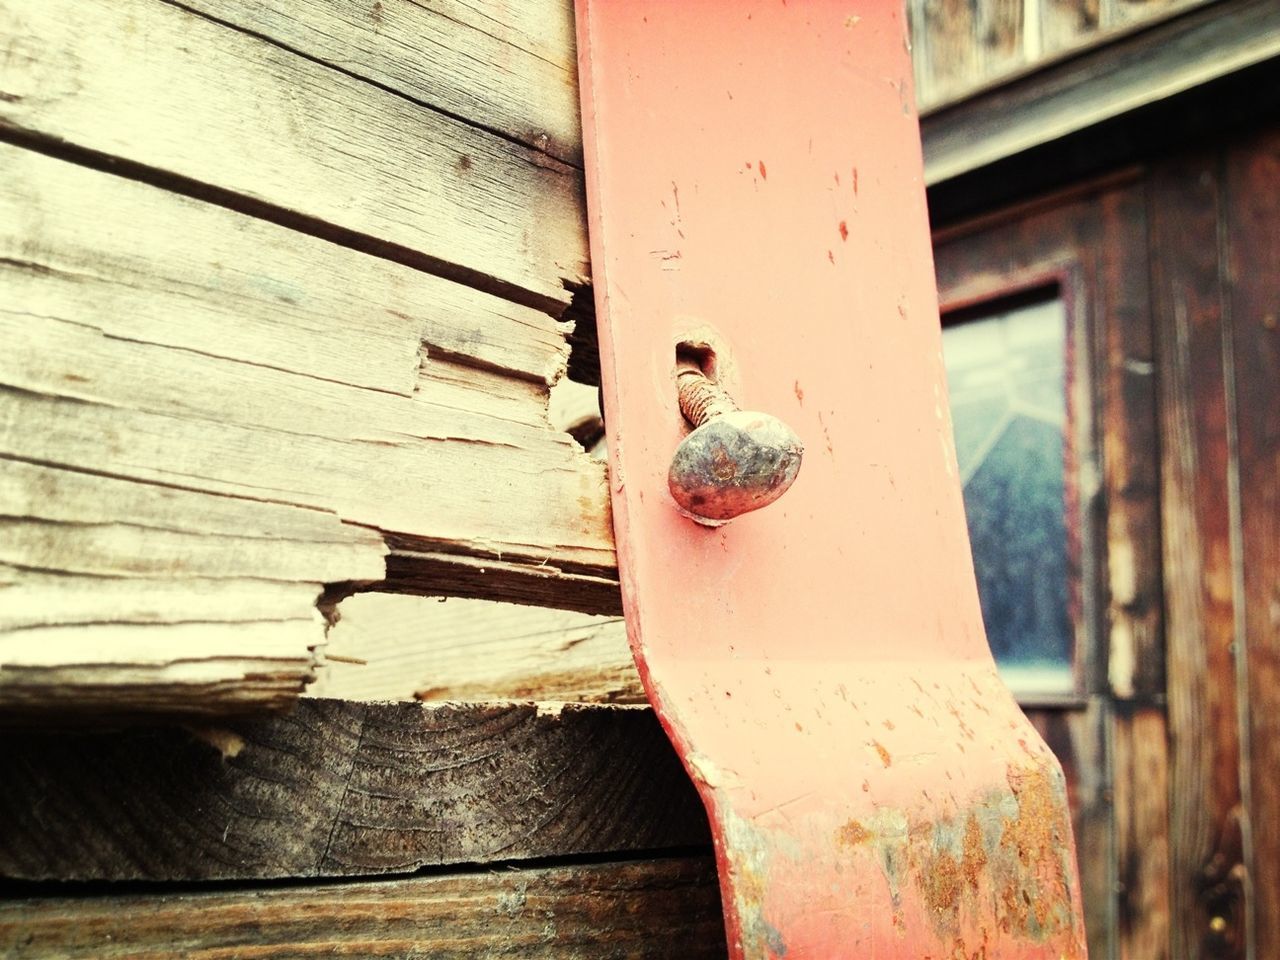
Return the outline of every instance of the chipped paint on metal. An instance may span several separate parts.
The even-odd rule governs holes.
[[[1050,763],[1030,763],[1009,768],[1007,790],[989,792],[950,816],[920,818],[919,813],[882,809],[866,820],[849,820],[834,835],[833,844],[855,852],[860,847],[872,851],[883,873],[899,925],[904,924],[901,914],[902,886],[911,885],[923,904],[935,937],[941,942],[960,949],[965,931],[992,926],[1001,933],[1040,944],[1065,933],[1083,937],[1077,920],[1079,909],[1071,884],[1070,835],[1064,782],[1059,767]]]

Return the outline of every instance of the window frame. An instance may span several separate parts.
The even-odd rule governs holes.
[[[1010,683],[1011,692],[1024,708],[1078,708],[1086,705],[1089,689],[1087,666],[1098,653],[1099,572],[1098,567],[1099,534],[1094,506],[1098,492],[1096,464],[1096,428],[1090,370],[1090,323],[1084,295],[1082,269],[1073,257],[1046,263],[1036,263],[998,275],[984,275],[958,290],[939,288],[939,308],[942,328],[998,314],[1021,302],[1058,299],[1062,304],[1065,325],[1064,514],[1066,518],[1068,586],[1068,612],[1072,626],[1071,687],[1061,693],[1021,690]]]

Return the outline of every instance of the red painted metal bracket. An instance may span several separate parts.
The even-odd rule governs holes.
[[[1074,855],[1062,771],[997,676],[980,618],[951,435],[903,11],[896,2],[589,1],[577,11],[592,249],[616,530],[629,636],[650,697],[704,799],[713,825],[732,955],[745,958],[1077,958],[1085,955]],[[676,404],[676,349],[681,340],[714,352],[716,376],[742,406],[775,414],[796,430],[808,451],[798,481],[779,502],[718,528],[701,527],[679,512],[666,486],[672,454],[689,429]]]

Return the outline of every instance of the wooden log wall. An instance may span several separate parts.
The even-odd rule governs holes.
[[[378,703],[296,698],[316,675],[339,599],[361,590],[519,601],[586,613],[594,626],[478,685],[475,655],[494,667],[513,647],[482,641],[457,653],[452,674],[428,665],[424,694],[547,699],[553,669],[560,700],[586,700],[606,674],[621,687],[608,701],[641,700],[622,636],[605,470],[547,410],[589,297],[571,3],[520,2],[489,10],[462,4],[125,0],[0,1],[0,319],[7,347],[0,359],[0,720],[1,955],[10,956],[267,956],[716,957],[726,952],[705,813],[648,706]],[[573,614],[546,610],[557,630]],[[601,671],[602,650],[623,665]],[[345,611],[356,625],[361,595]]]
[[[0,570],[6,600],[0,613],[0,709],[231,713],[286,707],[312,678],[326,623],[315,602],[361,585],[439,595],[476,595],[616,614],[619,605],[604,467],[547,420],[548,389],[565,371],[572,322],[561,318],[588,276],[570,4],[509,4],[500,24],[462,4],[422,8],[405,0],[373,4],[208,2],[180,5],[159,0],[0,0],[0,28],[10,52],[0,63],[0,317],[7,347],[0,359],[0,506],[6,516]]]
[[[218,727],[137,727],[118,731],[32,732],[0,742],[0,814],[7,827],[0,836],[0,876],[18,880],[155,881],[259,880],[405,874],[429,867],[707,847],[708,829],[700,801],[649,707],[501,704],[354,703],[312,698],[285,717],[233,721]]]

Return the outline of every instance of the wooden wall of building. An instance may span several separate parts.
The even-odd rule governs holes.
[[[0,0],[0,322],[7,336],[0,354],[0,710],[31,725],[105,711],[184,716],[185,725],[7,733],[0,748],[1,953],[164,956],[335,950],[404,953],[426,938],[468,956],[723,956],[705,824],[652,716],[640,706],[580,708],[366,704],[375,696],[638,702],[620,620],[605,471],[546,415],[551,383],[563,372],[588,270],[570,4],[527,0],[484,12],[463,3],[205,0]],[[1095,958],[1280,957],[1280,419],[1277,415],[1280,140],[1273,129],[962,227],[938,238],[940,283],[953,300],[1024,269],[1083,265],[1099,488],[1087,696],[1035,716],[1073,778]],[[938,114],[967,93],[1201,3],[912,2],[920,104]],[[361,596],[325,656],[326,616],[345,592],[378,584],[396,591],[534,602],[598,615],[582,622],[555,611],[460,639],[453,605],[359,643]],[[321,699],[272,720],[241,715],[290,707],[322,667]],[[49,879],[188,885],[50,889]],[[980,129],[953,110],[953,139]],[[1270,19],[1275,5],[1225,0]],[[379,874],[387,881],[300,884]]]
[[[1007,78],[1032,71],[1050,62],[1109,41],[1128,32],[1213,0],[908,0],[919,107],[923,113],[956,101]]]
[[[1188,147],[1173,157],[942,232],[935,248],[942,302],[966,307],[1035,285],[1054,287],[1073,313],[1090,427],[1080,445],[1081,495],[1086,505],[1083,558],[1085,695],[1079,703],[1032,711],[1063,760],[1075,785],[1078,834],[1092,956],[1140,960],[1269,958],[1280,954],[1280,684],[1280,556],[1280,313],[1280,124],[1272,123],[1233,140]]]
[[[0,317],[7,345],[0,353],[0,506],[6,518],[0,565],[0,708],[233,712],[287,707],[313,676],[326,625],[316,602],[358,587],[502,598],[614,613],[619,601],[604,467],[547,420],[548,392],[569,357],[567,308],[588,274],[571,4],[509,4],[497,22],[465,5],[203,2],[182,5],[154,0],[0,0],[0,187]]]

